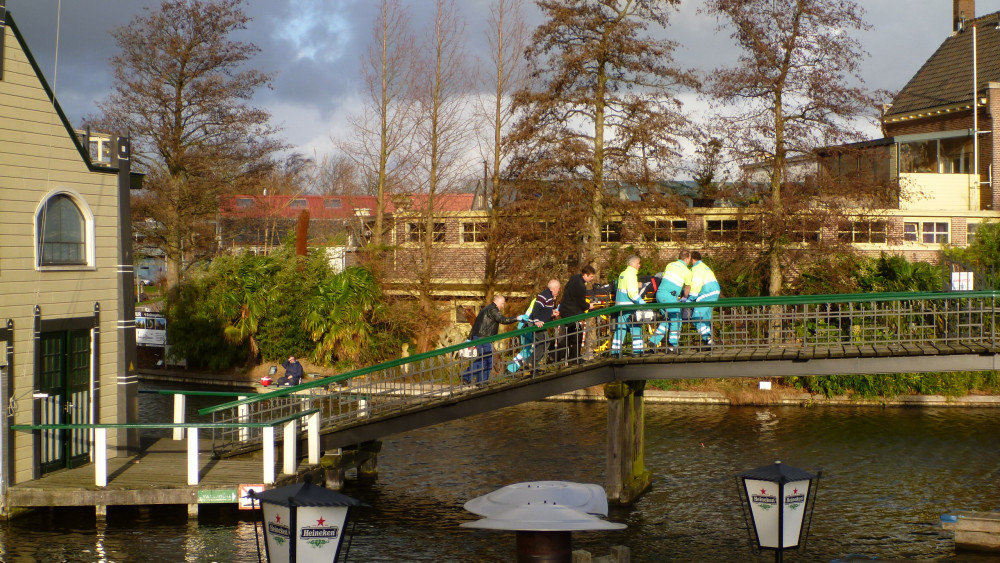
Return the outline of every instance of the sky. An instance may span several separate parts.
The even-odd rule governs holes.
[[[377,4],[376,0],[245,0],[244,9],[254,20],[235,38],[255,43],[262,50],[251,64],[275,75],[272,89],[259,92],[253,103],[270,111],[283,139],[296,151],[319,159],[336,151],[334,140],[346,136],[348,117],[360,110],[360,60],[368,45]],[[7,5],[68,118],[77,126],[85,116],[97,114],[97,102],[106,98],[113,85],[109,61],[116,48],[109,31],[144,13],[144,8],[158,5],[160,0],[7,0]],[[952,30],[952,0],[861,0],[872,28],[859,36],[870,56],[862,64],[862,74],[869,88],[899,91]],[[682,0],[679,10],[674,13],[665,36],[679,44],[674,57],[682,67],[710,72],[712,68],[733,64],[738,53],[725,30],[718,31],[716,19],[699,13],[700,0]],[[488,62],[488,47],[485,28],[491,0],[456,0],[466,22],[465,37],[469,56]],[[421,35],[429,24],[433,0],[403,0],[410,6],[412,28]],[[977,15],[1000,11],[1000,0],[978,0]],[[679,97],[695,113],[705,105],[692,93]],[[541,21],[537,8],[528,1],[526,15],[532,28]],[[871,137],[880,136],[873,126]]]

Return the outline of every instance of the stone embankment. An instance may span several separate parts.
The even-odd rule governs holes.
[[[845,396],[836,396],[828,398],[822,395],[778,389],[731,396],[719,391],[662,390],[647,388],[644,393],[645,403],[768,406],[862,406],[887,407],[1000,407],[1000,396],[971,395],[960,397],[947,397],[940,395],[904,395],[891,398],[873,399],[858,399]],[[603,391],[599,386],[549,397],[550,400],[582,401],[604,401]]]

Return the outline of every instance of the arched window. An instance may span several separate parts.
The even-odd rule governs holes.
[[[65,193],[57,193],[46,200],[42,206],[36,219],[38,259],[41,266],[88,265],[87,219],[73,198]]]

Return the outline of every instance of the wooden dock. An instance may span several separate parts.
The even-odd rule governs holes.
[[[995,553],[1000,552],[1000,513],[994,512],[982,512],[961,511],[942,516],[943,529],[955,532],[955,539],[956,549],[963,550],[989,552]]]
[[[49,473],[38,479],[10,486],[7,499],[11,508],[51,507],[58,506],[95,506],[101,510],[106,506],[129,505],[184,504],[194,507],[198,504],[232,502],[230,492],[237,491],[240,485],[262,483],[262,460],[258,457],[247,457],[236,459],[213,459],[210,440],[199,440],[199,485],[187,485],[187,440],[156,439],[138,455],[108,459],[108,485],[102,488],[95,485],[95,469],[94,464]],[[280,475],[274,487],[296,481],[298,476],[313,469],[307,463],[299,463],[295,475]]]

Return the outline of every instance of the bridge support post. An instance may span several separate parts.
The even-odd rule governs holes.
[[[328,452],[320,459],[320,464],[326,473],[326,487],[335,490],[341,488],[344,482],[346,471],[353,468],[357,468],[358,478],[377,479],[378,468],[377,459],[382,443],[378,440],[374,440],[339,449],[335,452]]]
[[[382,441],[375,440],[361,444],[358,449],[361,462],[357,468],[358,477],[364,479],[377,480],[378,474],[378,454],[381,449]]]
[[[636,500],[651,484],[651,474],[644,467],[644,380],[630,382],[614,382],[604,385],[604,392],[608,402],[608,424],[606,490],[609,502],[616,504],[629,504]]]

